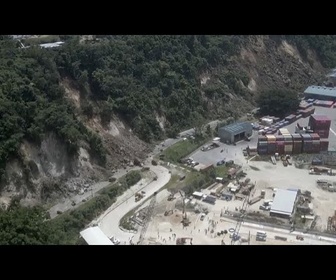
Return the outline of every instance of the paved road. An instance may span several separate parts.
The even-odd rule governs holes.
[[[134,233],[125,232],[120,229],[119,224],[120,221],[123,216],[136,207],[142,204],[142,200],[135,202],[134,195],[136,191],[142,190],[146,192],[146,196],[149,197],[153,195],[157,191],[170,181],[171,175],[167,169],[161,166],[151,166],[150,169],[157,175],[157,180],[153,181],[148,184],[144,186],[135,185],[135,186],[131,188],[131,192],[123,195],[118,198],[116,203],[115,203],[96,220],[91,224],[97,224],[105,234],[109,237],[115,236],[117,238],[121,241],[121,244],[129,244],[129,240],[134,236]]]

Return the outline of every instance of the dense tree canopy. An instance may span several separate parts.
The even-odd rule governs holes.
[[[89,131],[77,120],[74,107],[64,99],[64,90],[59,84],[61,78],[54,58],[56,54],[52,51],[46,50],[35,47],[24,49],[18,49],[15,43],[16,42],[4,36],[0,42],[0,177],[4,174],[4,170],[6,162],[10,157],[18,156],[18,152],[21,141],[25,138],[39,144],[42,139],[44,134],[51,131],[61,138],[67,146],[69,154],[75,154],[78,150],[81,139],[88,140],[92,149],[104,164],[104,154],[102,150],[102,144],[99,138],[93,133]]]
[[[308,53],[308,49],[314,50],[318,55],[323,66],[331,68],[336,67],[336,35],[287,35],[285,36],[280,36],[280,38],[284,38],[293,43],[295,43],[303,57],[307,59]]]
[[[290,90],[280,89],[275,89],[271,90],[268,90],[261,93],[258,97],[257,102],[260,108],[259,113],[265,115],[270,115],[280,117],[284,117],[285,115],[296,111],[298,107],[300,102],[296,93]]]
[[[205,104],[200,91],[200,74],[206,70],[219,64],[225,65],[230,57],[237,53],[243,36],[209,36],[205,35],[161,36],[97,36],[102,40],[94,44],[82,44],[77,40],[72,40],[61,49],[56,59],[57,65],[62,72],[76,80],[84,88],[90,88],[92,93],[89,97],[104,104],[101,108],[100,114],[107,123],[114,112],[118,113],[128,120],[136,133],[143,139],[147,141],[159,139],[164,135],[156,118],[157,114],[164,115],[167,121],[168,135],[173,134],[178,130],[185,127],[189,127],[192,121],[192,112],[196,111],[203,116],[209,115],[204,109]],[[226,82],[233,87],[239,88],[235,80],[228,76]],[[85,111],[91,115],[91,110],[86,106]]]

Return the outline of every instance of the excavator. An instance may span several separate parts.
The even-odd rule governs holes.
[[[191,223],[187,216],[187,214],[185,208],[186,208],[185,201],[185,195],[181,192],[183,191],[179,191],[180,194],[182,198],[183,208],[182,216],[183,214],[182,223],[184,227],[185,227],[189,225]]]

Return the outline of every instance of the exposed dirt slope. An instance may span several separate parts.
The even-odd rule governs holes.
[[[70,158],[60,140],[53,134],[46,135],[40,148],[25,141],[21,147],[21,158],[10,161],[7,166],[8,181],[1,194],[0,205],[9,203],[11,196],[20,195],[26,204],[49,203],[82,191],[92,183],[99,180],[107,180],[112,174],[112,170],[122,168],[132,163],[135,158],[144,159],[149,151],[149,146],[137,137],[120,117],[114,116],[109,124],[103,126],[100,117],[96,114],[91,118],[85,118],[81,112],[83,101],[87,100],[81,92],[69,79],[65,78],[62,82],[67,97],[76,107],[78,118],[84,122],[86,126],[100,135],[107,150],[107,161],[106,168],[99,167],[91,157],[87,143],[83,143],[77,158]],[[280,88],[287,87],[302,92],[306,86],[316,83],[322,79],[326,72],[312,50],[308,50],[308,59],[304,61],[296,47],[285,41],[276,42],[267,36],[249,36],[249,43],[241,49],[240,54],[232,58],[228,65],[219,67],[201,75],[201,89],[214,80],[220,81],[220,77],[231,73],[235,76],[240,77],[244,74],[245,80],[238,78],[240,87],[244,90],[244,94],[229,90],[220,97],[208,97],[202,92],[206,109],[210,112],[215,112],[220,116],[221,112],[244,113],[254,107],[253,100],[260,90],[271,88]],[[164,130],[165,124],[165,117],[157,115],[157,120]],[[98,111],[99,104],[93,104],[94,109]]]

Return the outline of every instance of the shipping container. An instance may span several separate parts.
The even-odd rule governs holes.
[[[276,142],[276,152],[280,154],[284,154],[285,153],[284,151],[285,143],[283,142]]]
[[[284,152],[290,154],[292,153],[293,149],[293,145],[291,144],[285,144],[284,148]]]
[[[292,134],[293,141],[302,141],[302,136],[298,133],[294,133],[296,134]]]
[[[277,148],[276,142],[272,143],[268,143],[267,152],[269,154],[274,154],[276,152],[276,148]]]
[[[324,139],[320,141],[320,151],[328,151],[329,141],[325,139]]]
[[[313,144],[312,140],[307,140],[303,142],[302,151],[305,153],[312,153],[313,151]]]
[[[285,140],[286,141],[292,141],[293,139],[291,134],[285,134],[283,135]]]
[[[310,134],[301,134],[303,141],[310,140],[311,140],[311,138]]]
[[[298,142],[295,142],[294,140],[293,145],[293,154],[298,154],[302,153],[302,141]]]
[[[267,146],[268,144],[268,142],[266,141],[258,141],[258,146]]]
[[[282,135],[276,135],[276,141],[284,141],[284,136]]]
[[[259,136],[258,139],[258,141],[267,141],[267,137],[265,136]]]
[[[290,134],[288,130],[289,129],[284,128],[280,128],[282,129],[279,129],[279,135],[288,134]]]
[[[268,151],[267,146],[265,147],[258,147],[258,154],[264,155],[268,153]]]
[[[331,120],[328,116],[320,114],[312,114],[314,115],[310,116],[308,125],[313,129],[319,130],[328,129],[329,129],[331,124]]]
[[[276,137],[273,135],[267,135],[266,137],[268,142],[276,142]]]
[[[320,137],[320,139],[325,138],[323,139],[328,138],[329,138],[329,129],[327,130],[315,130],[314,132],[318,134]]]
[[[311,134],[309,135],[311,135],[311,139],[314,140],[320,140],[320,138],[319,134],[315,133]]]
[[[285,116],[285,121],[289,122],[287,123],[289,124],[295,121],[296,120],[296,116],[292,114],[290,115],[286,117]]]

